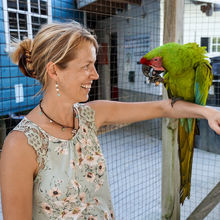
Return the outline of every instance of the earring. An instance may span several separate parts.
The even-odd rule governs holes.
[[[58,83],[56,81],[56,86],[57,96],[60,96],[59,87],[58,88]]]

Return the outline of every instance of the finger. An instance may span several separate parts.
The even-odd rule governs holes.
[[[220,123],[218,122],[216,122],[212,124],[211,128],[219,135],[220,135]]]

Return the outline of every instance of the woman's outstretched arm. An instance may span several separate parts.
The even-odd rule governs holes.
[[[182,101],[177,101],[172,108],[171,104],[171,100],[166,100],[147,102],[124,102],[104,101],[100,100],[87,103],[89,105],[95,110],[96,114],[96,125],[98,129],[101,126],[106,124],[123,123],[131,123],[150,119],[167,117],[170,118],[202,118],[207,119],[211,128],[218,134],[220,134],[220,112],[212,108],[201,106],[193,103]]]

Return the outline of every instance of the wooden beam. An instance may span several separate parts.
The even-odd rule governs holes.
[[[183,43],[183,23],[184,15],[183,17],[184,9],[184,0],[170,0],[164,2],[164,31],[163,35],[164,39],[163,41],[164,43],[173,42]]]
[[[219,202],[220,204],[220,182],[218,182],[218,183],[205,198],[196,208],[187,219],[188,220],[197,220],[204,219],[215,207]]]
[[[162,126],[162,189],[162,220],[180,220],[180,197],[179,193],[180,185],[180,169],[178,149],[178,121],[175,119],[163,119]],[[163,43],[176,42],[183,43],[183,26],[184,4],[184,0],[164,0],[164,24]],[[163,100],[168,98],[166,90],[163,87]]]

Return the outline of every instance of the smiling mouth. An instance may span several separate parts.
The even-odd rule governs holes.
[[[162,78],[160,74],[164,73],[163,71],[159,71],[154,69],[153,67],[149,66],[143,64],[142,67],[142,71],[144,75],[148,78],[149,78],[149,82],[151,83],[155,83],[157,85],[161,84],[159,83],[161,82],[163,83],[164,81],[163,76]]]
[[[91,89],[91,85],[81,85],[81,87],[87,89]]]

